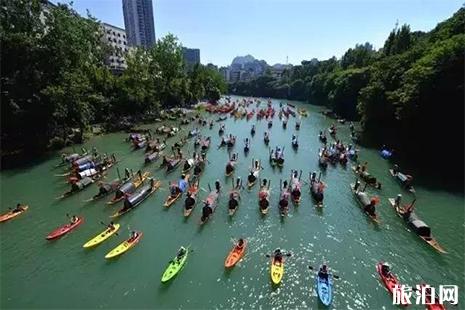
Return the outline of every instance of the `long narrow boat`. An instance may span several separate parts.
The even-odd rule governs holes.
[[[366,205],[370,203],[368,196],[365,192],[359,190],[355,190],[354,188],[355,184],[350,184],[350,187],[353,194],[357,201],[359,206],[366,215],[374,222],[378,224],[380,223],[380,221],[378,215],[373,216],[367,213],[364,209]]]
[[[395,204],[395,198],[389,198],[388,200],[390,204],[395,210],[397,215],[403,219],[406,223],[417,235],[419,237],[429,245],[436,250],[441,253],[447,253],[442,247],[439,243],[431,234],[431,230],[429,226],[418,218],[416,214],[413,212],[406,218],[401,208]]]
[[[108,259],[116,257],[126,252],[136,245],[140,240],[143,234],[142,232],[137,232],[137,237],[135,238],[132,237],[126,240],[115,248],[105,255],[105,258]]]
[[[0,216],[0,222],[5,222],[14,218],[24,213],[29,207],[28,205],[25,205],[21,206],[22,210],[21,211],[17,211],[11,210],[1,215]]]
[[[118,211],[114,214],[109,217],[114,218],[121,216],[134,209],[148,197],[153,193],[160,187],[161,183],[159,180],[156,181],[152,179],[150,184],[144,186],[137,192],[130,196],[125,199],[124,203],[124,207]]]
[[[83,178],[71,184],[71,186],[70,190],[69,190],[58,197],[55,199],[62,199],[71,196],[71,195],[81,191],[89,186],[94,183],[94,180],[92,178],[88,177],[83,177]]]
[[[119,188],[116,191],[114,198],[113,198],[106,204],[114,204],[124,199],[128,196],[133,194],[136,190],[136,189],[140,187],[146,179],[150,176],[150,172],[145,172],[142,174],[137,174],[129,181],[125,183]]]

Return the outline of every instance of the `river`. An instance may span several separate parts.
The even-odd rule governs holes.
[[[381,260],[389,261],[394,272],[403,284],[414,285],[424,281],[436,287],[442,284],[453,284],[463,291],[464,259],[464,193],[453,193],[438,189],[421,187],[421,179],[416,182],[417,214],[431,227],[433,234],[448,253],[440,255],[409,230],[389,205],[387,199],[401,193],[407,202],[414,197],[403,191],[387,170],[391,164],[380,157],[377,150],[360,147],[360,162],[369,161],[368,170],[383,183],[381,192],[367,191],[380,197],[379,215],[382,223],[376,226],[361,212],[348,186],[356,179],[350,167],[330,166],[321,178],[328,184],[325,194],[325,205],[322,211],[315,210],[306,185],[301,205],[290,209],[289,216],[281,220],[277,210],[280,178],[288,178],[291,169],[302,169],[306,179],[309,171],[318,171],[317,150],[321,145],[317,138],[319,130],[327,128],[334,121],[319,114],[320,108],[306,105],[310,116],[302,119],[302,129],[294,131],[295,118],[290,119],[288,127],[285,131],[275,116],[270,145],[285,145],[286,162],[282,171],[271,169],[268,163],[268,151],[262,140],[267,122],[227,119],[226,132],[239,136],[235,149],[239,154],[239,164],[234,175],[246,178],[252,158],[262,159],[264,167],[260,177],[271,179],[272,208],[266,217],[259,216],[257,202],[257,186],[251,191],[243,191],[240,207],[231,220],[226,212],[227,198],[223,196],[217,209],[210,221],[200,229],[199,222],[201,207],[194,209],[193,215],[185,221],[182,215],[183,199],[167,210],[162,205],[168,193],[168,182],[177,179],[181,170],[166,176],[159,168],[159,161],[146,168],[162,181],[162,188],[134,210],[118,220],[122,227],[118,236],[114,236],[95,248],[88,250],[81,248],[84,243],[104,229],[99,221],[109,221],[109,216],[119,207],[106,205],[103,201],[88,203],[82,202],[98,192],[95,184],[79,193],[63,200],[54,199],[68,189],[63,178],[53,176],[61,170],[53,168],[59,160],[58,156],[24,168],[1,172],[1,213],[21,201],[31,206],[28,211],[13,220],[0,224],[1,308],[268,308],[321,308],[316,295],[314,274],[307,266],[318,267],[324,260],[340,278],[334,282],[333,309],[392,309],[392,298],[381,283],[375,269],[376,263]],[[125,140],[127,133],[115,133],[90,138],[85,147],[96,146],[100,152],[116,153],[121,171],[126,167],[136,170],[143,167],[143,151],[133,151]],[[207,156],[210,161],[201,180],[201,187],[206,188],[217,179],[225,183],[224,169],[227,158],[227,150],[215,148],[219,143],[218,122],[213,130],[203,127],[201,132],[212,137],[212,146]],[[165,285],[159,282],[168,263],[181,245],[189,245],[193,250],[184,269],[175,279]],[[270,279],[269,260],[265,255],[278,247],[293,254],[286,261],[284,279],[278,287],[272,287]],[[233,270],[224,270],[224,260],[232,246],[231,239],[242,236],[250,242],[245,257]],[[104,255],[127,237],[130,229],[139,229],[145,233],[138,245],[117,259],[108,261]],[[59,240],[51,242],[44,240],[48,233],[67,221],[66,213],[82,215],[85,223]],[[258,125],[249,156],[244,156],[242,139],[250,136],[250,127],[254,122]],[[299,135],[300,147],[297,152],[292,150],[290,140],[293,132]],[[349,142],[349,127],[340,125],[338,135],[344,141]],[[192,141],[184,147],[184,153],[193,151]],[[109,172],[108,181],[116,177],[116,168]],[[170,138],[168,146],[179,138]],[[201,198],[208,194],[201,190]],[[161,124],[148,125],[154,128]]]

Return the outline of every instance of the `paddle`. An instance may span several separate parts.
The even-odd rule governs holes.
[[[101,223],[102,225],[108,227],[106,228],[110,228],[108,226],[110,225],[103,223],[105,222],[100,221],[100,225]],[[116,232],[113,233],[118,236],[120,235]]]
[[[332,274],[333,278],[337,279],[341,279],[340,278],[338,275]],[[311,270],[315,270],[314,267],[313,267],[309,265],[308,268]]]
[[[290,253],[286,253],[284,254],[283,252],[283,256],[290,257],[293,255],[289,252]],[[272,256],[269,254],[265,254],[266,257],[270,258]]]

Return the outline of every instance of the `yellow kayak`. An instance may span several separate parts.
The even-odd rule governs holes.
[[[272,281],[274,284],[278,284],[281,282],[284,272],[284,258],[282,258],[281,262],[277,261],[273,256],[271,263],[271,268],[270,272]]]
[[[120,227],[120,224],[114,224],[114,229],[110,230],[110,228],[108,228],[104,231],[95,237],[93,238],[83,245],[83,248],[88,248],[93,247],[101,243],[117,232]]]
[[[138,232],[138,234],[136,238],[131,238],[125,241],[116,247],[108,253],[105,256],[106,260],[120,255],[124,253],[130,249],[138,243],[143,234],[142,232]]]

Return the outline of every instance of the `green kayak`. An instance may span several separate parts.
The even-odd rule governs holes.
[[[181,271],[187,261],[188,253],[188,248],[181,247],[178,251],[178,254],[170,261],[168,266],[163,274],[161,281],[163,283],[168,281],[171,279]]]

